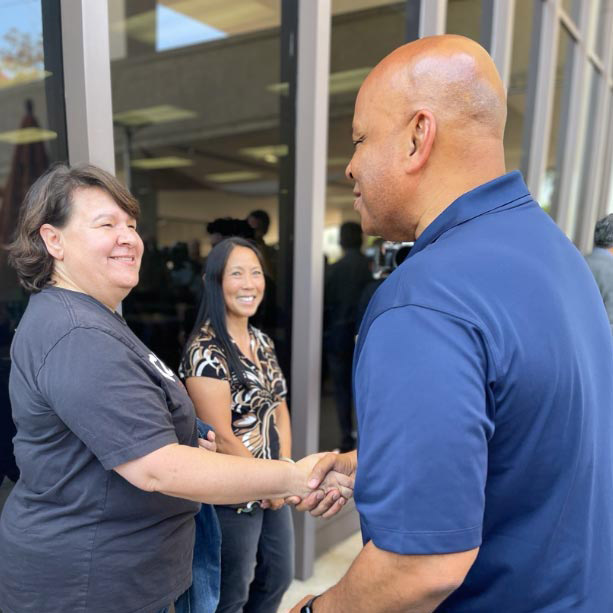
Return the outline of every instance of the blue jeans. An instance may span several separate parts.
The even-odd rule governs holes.
[[[196,529],[192,571],[192,585],[175,603],[175,613],[215,613],[219,598],[220,586],[220,560],[221,534],[215,510],[211,505],[203,504],[199,513],[196,517]]]
[[[175,603],[175,613],[215,613],[219,598],[220,582],[221,533],[215,509],[211,505],[203,504],[200,511],[195,518],[195,540],[192,569],[192,585],[185,593],[178,598]],[[205,439],[211,427],[197,418],[197,427],[199,436]]]
[[[256,507],[251,514],[237,514],[235,509],[218,505],[216,509],[222,532],[221,563],[221,583],[220,600],[216,613],[270,613],[277,611],[283,596],[292,581],[294,572],[294,546],[292,517],[290,508],[286,506],[277,511]]]

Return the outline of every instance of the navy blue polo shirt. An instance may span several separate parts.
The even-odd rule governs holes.
[[[532,198],[519,172],[512,172],[462,195],[425,229],[403,264],[382,284],[371,301],[360,330],[354,363],[354,382],[359,431],[358,468],[355,495],[365,540],[382,549],[403,554],[440,554],[480,548],[479,554],[463,585],[436,610],[445,613],[551,613],[555,612],[602,613],[613,611],[613,346],[607,316],[594,280],[582,256]]]

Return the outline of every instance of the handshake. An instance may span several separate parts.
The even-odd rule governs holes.
[[[304,489],[300,495],[294,495],[285,498],[285,503],[294,505],[298,511],[308,511],[312,516],[327,518],[331,517],[340,511],[348,500],[353,496],[354,483],[357,464],[357,452],[353,451],[348,453],[340,454],[332,452],[312,454],[295,463],[304,480]]]

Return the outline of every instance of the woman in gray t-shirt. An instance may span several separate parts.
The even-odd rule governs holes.
[[[195,512],[199,502],[238,503],[245,500],[308,495],[307,476],[318,458],[311,456],[294,465],[277,461],[232,457],[214,453],[214,440],[198,445],[193,407],[178,377],[133,335],[116,309],[138,281],[143,244],[135,229],[140,207],[131,194],[111,175],[90,165],[56,166],[40,178],[29,191],[22,208],[16,239],[10,247],[10,259],[24,287],[33,294],[13,340],[10,394],[16,428],[15,453],[21,476],[5,505],[0,522],[0,608],[5,611],[41,613],[157,613],[190,586]],[[351,494],[349,478],[330,473],[322,487],[326,492],[340,485],[345,496]]]

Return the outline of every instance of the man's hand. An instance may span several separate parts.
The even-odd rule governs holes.
[[[206,439],[198,437],[198,444],[200,448],[205,449],[212,452],[216,452],[217,448],[215,437],[215,433],[213,430],[209,430],[207,434],[207,438]]]
[[[307,603],[309,599],[313,597],[313,595],[307,595],[288,612],[289,613],[300,613],[300,609]]]
[[[332,468],[325,470],[327,463],[315,471],[320,462],[327,454],[323,453],[309,455],[295,463],[297,467],[304,471],[306,492],[292,496],[292,500],[308,497],[312,490],[316,488],[325,495],[329,494],[334,491],[347,499],[352,497],[353,493],[354,481],[353,476],[336,471]],[[315,473],[316,477],[312,477]]]
[[[353,494],[353,484],[350,497],[337,489],[326,490],[319,487],[322,483],[326,483],[325,479],[330,472],[345,475],[351,479],[353,483],[357,466],[357,452],[352,452],[341,454],[333,453],[319,454],[320,459],[313,468],[309,477],[308,485],[314,490],[311,494],[301,500],[296,496],[285,499],[288,504],[296,505],[296,509],[300,511],[309,511],[313,516],[327,518],[331,517],[340,511],[346,502]]]

